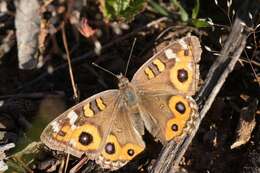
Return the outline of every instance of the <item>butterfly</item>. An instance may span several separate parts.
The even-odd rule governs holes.
[[[94,95],[67,110],[47,125],[41,135],[41,141],[51,149],[65,152],[78,157],[84,155],[89,159],[93,160],[103,168],[113,170],[119,169],[138,155],[145,149],[145,143],[142,138],[146,129],[157,140],[164,144],[171,140],[177,140],[189,131],[190,125],[198,115],[198,110],[197,105],[191,96],[195,93],[197,87],[199,76],[199,63],[201,55],[201,46],[198,38],[194,36],[187,36],[172,42],[167,46],[160,50],[139,68],[130,82],[123,74],[117,75],[119,89],[113,89],[104,91]]]

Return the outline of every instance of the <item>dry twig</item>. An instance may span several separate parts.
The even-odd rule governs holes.
[[[72,86],[74,95],[74,98],[76,101],[77,104],[79,102],[79,98],[77,89],[74,78],[72,67],[71,62],[70,53],[68,49],[67,40],[65,31],[65,27],[63,24],[62,30],[62,34],[63,42],[65,49],[66,53],[67,61],[69,68],[69,72]]]

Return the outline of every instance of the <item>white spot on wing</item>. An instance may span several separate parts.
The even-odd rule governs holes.
[[[70,111],[67,116],[69,119],[70,124],[73,125],[74,125],[74,124],[78,118],[78,114],[77,116],[76,112],[72,111]]]
[[[51,124],[52,128],[54,132],[59,132],[60,128],[60,127],[57,121],[53,121]]]
[[[165,52],[164,52],[168,60],[169,59],[177,59],[177,55],[174,53],[172,49],[166,49]]]
[[[178,40],[178,42],[181,46],[183,49],[188,49],[188,46],[183,39],[179,39],[181,40]]]

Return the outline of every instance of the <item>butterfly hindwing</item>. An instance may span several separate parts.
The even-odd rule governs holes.
[[[142,141],[142,136],[144,132],[144,127],[143,123],[140,119],[138,111],[133,109],[130,109],[123,104],[117,106],[116,113],[116,117],[111,125],[111,129],[99,159],[97,161],[102,167],[107,169],[114,170],[120,168],[131,160],[137,155],[141,153],[145,149],[145,144],[143,140]],[[122,99],[119,103],[123,103]]]
[[[174,139],[184,134],[186,130],[190,127],[189,122],[192,122],[197,116],[197,106],[194,100],[189,96],[176,95],[168,94],[161,94],[155,93],[149,92],[151,93],[140,96],[142,98],[141,105],[141,109],[143,118],[147,129],[152,135],[158,139],[164,144],[170,140]]]

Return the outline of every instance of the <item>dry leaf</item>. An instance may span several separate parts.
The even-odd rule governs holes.
[[[231,149],[237,148],[238,147],[246,143],[250,140],[251,136],[251,134],[256,124],[255,117],[256,112],[258,103],[258,101],[259,100],[255,99],[254,100],[250,102],[248,106],[243,108],[240,112],[240,117],[239,124],[237,130],[237,134],[236,141],[231,145]]]

